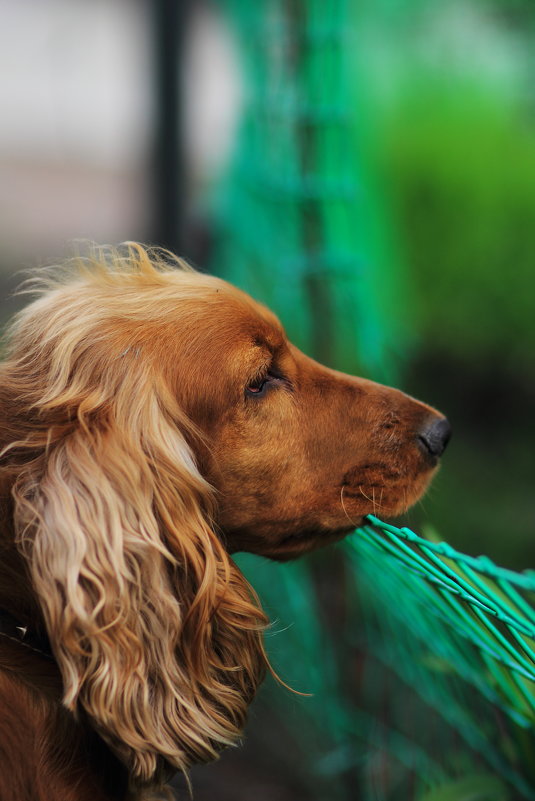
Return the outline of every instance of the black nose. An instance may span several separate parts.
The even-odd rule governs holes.
[[[436,459],[442,455],[451,437],[451,426],[446,418],[436,418],[425,425],[419,432],[417,436],[420,446],[424,452]]]

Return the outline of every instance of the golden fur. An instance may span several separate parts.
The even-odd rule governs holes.
[[[40,278],[32,287],[40,295],[15,320],[8,332],[6,359],[0,366],[0,479],[3,563],[0,569],[0,605],[33,631],[46,631],[61,677],[62,704],[73,712],[73,726],[92,726],[128,769],[131,788],[159,783],[170,771],[211,759],[240,736],[248,706],[268,666],[261,638],[267,621],[252,590],[228,554],[241,548],[285,560],[343,536],[369,512],[397,513],[413,503],[426,488],[436,464],[416,443],[418,429],[437,413],[395,390],[333,372],[312,361],[288,343],[274,315],[221,280],[200,274],[173,257],[132,244],[121,250],[100,249]],[[10,677],[29,654],[1,664]],[[33,700],[42,684],[28,678]],[[47,703],[57,707],[60,699],[49,693]],[[14,681],[24,687],[24,669]]]

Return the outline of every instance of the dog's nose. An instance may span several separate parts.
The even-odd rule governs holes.
[[[446,418],[442,417],[437,419],[436,418],[429,422],[419,431],[417,436],[420,446],[424,452],[434,458],[440,457],[443,453],[451,437],[451,426]]]

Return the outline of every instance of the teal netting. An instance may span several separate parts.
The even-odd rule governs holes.
[[[356,567],[367,613],[365,618],[374,653],[385,665],[394,670],[433,708],[452,725],[469,747],[480,754],[493,770],[528,798],[535,798],[535,737],[535,572],[516,573],[495,565],[486,557],[471,557],[458,552],[446,543],[434,543],[420,537],[407,528],[397,528],[370,516],[368,521],[344,547]]]
[[[354,66],[355,42],[350,34],[355,5],[347,0],[274,0],[255,2],[220,0],[237,39],[243,70],[246,100],[236,153],[215,200],[213,218],[217,244],[213,268],[271,306],[279,313],[294,343],[313,350],[316,357],[350,371],[363,367],[373,369],[375,376],[392,374],[392,363],[388,356],[399,350],[404,327],[399,314],[402,293],[388,226],[376,224],[386,216],[372,177],[365,173],[362,150],[372,134],[358,137],[364,130],[355,95],[359,93]]]

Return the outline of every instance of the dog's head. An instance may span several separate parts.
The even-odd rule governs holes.
[[[94,724],[140,780],[152,779],[160,760],[179,768],[210,758],[237,737],[266,665],[261,636],[266,621],[251,590],[228,554],[242,549],[285,560],[337,539],[358,525],[366,513],[399,514],[423,494],[448,439],[448,423],[435,410],[392,389],[333,371],[310,360],[289,343],[275,315],[236,288],[132,245],[123,253],[105,251],[46,281],[41,296],[16,318],[8,339],[8,358],[0,368],[0,476],[3,497],[11,496],[14,544],[28,571],[63,678],[67,706],[83,705]]]
[[[451,433],[447,420],[430,407],[394,389],[337,372],[310,359],[289,342],[279,321],[271,312],[231,286],[213,284],[211,306],[198,313],[196,326],[203,334],[190,356],[192,373],[197,371],[194,396],[181,392],[180,370],[174,375],[178,383],[175,392],[189,416],[204,433],[210,448],[199,449],[203,473],[217,490],[218,507],[217,521],[229,551],[246,550],[281,560],[292,558],[340,538],[361,524],[364,515],[374,513],[387,517],[403,513],[422,496],[432,477]],[[199,407],[196,391],[205,399]]]

